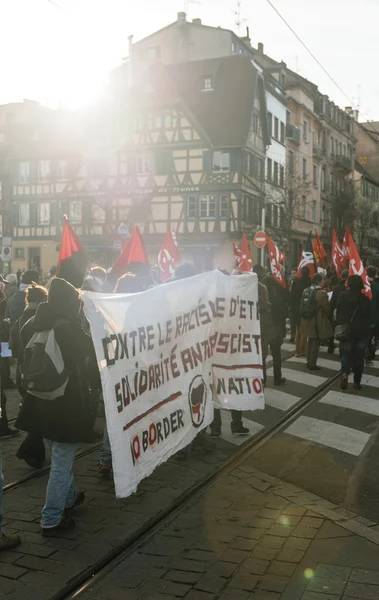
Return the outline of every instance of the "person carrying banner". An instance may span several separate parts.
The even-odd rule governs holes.
[[[279,285],[271,276],[267,276],[262,280],[262,284],[267,288],[269,301],[271,306],[271,327],[269,335],[269,343],[273,360],[274,384],[276,386],[282,385],[287,381],[282,375],[281,367],[282,365],[281,354],[281,348],[285,336],[285,332],[287,313],[287,305],[286,290]]]
[[[92,340],[80,327],[79,314],[81,307],[78,290],[62,278],[55,278],[51,283],[48,295],[48,301],[39,305],[35,316],[23,327],[21,336],[25,358],[22,375],[25,381],[27,375],[30,384],[16,422],[19,429],[44,437],[51,453],[51,465],[45,504],[42,511],[41,528],[42,535],[50,536],[59,531],[69,529],[75,526],[75,521],[65,515],[65,510],[71,509],[85,501],[85,494],[76,489],[72,469],[78,442],[93,442],[95,438],[93,427],[95,418],[91,411],[90,389],[100,389],[99,373]],[[49,383],[49,393],[40,392],[36,394],[37,384],[41,385]],[[46,334],[52,343],[43,347],[43,340]],[[63,370],[58,371],[54,366],[58,361],[63,363]],[[41,365],[41,371],[33,370],[37,365]],[[54,357],[50,353],[53,349]]]
[[[362,279],[359,275],[350,275],[348,278],[348,290],[340,294],[337,304],[337,326],[345,326],[344,339],[340,339],[341,371],[341,389],[346,390],[348,386],[348,378],[351,371],[354,373],[354,390],[361,390],[361,382],[364,366],[364,357],[371,331],[371,312],[370,299],[362,293],[364,286]]]
[[[300,305],[303,291],[311,286],[311,281],[309,267],[305,266],[301,268],[301,277],[293,281],[290,297],[290,309],[294,319],[296,327],[296,357],[306,357],[306,349],[307,339],[302,334],[300,325],[301,321],[300,312]]]
[[[311,370],[321,370],[317,363],[320,344],[320,340],[326,340],[332,337],[334,332],[331,321],[331,316],[329,300],[326,292],[323,288],[324,279],[322,275],[318,273],[312,277],[312,282],[310,288],[305,289],[303,293],[300,306],[301,328],[302,335],[308,339],[307,354],[307,368]]]

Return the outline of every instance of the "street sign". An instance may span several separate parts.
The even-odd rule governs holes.
[[[119,250],[121,250],[122,244],[121,245],[121,240],[114,240],[114,249]]]
[[[365,156],[361,156],[359,159],[359,163],[362,165],[366,164],[367,162],[367,158]]]
[[[266,245],[267,239],[266,241],[266,236],[265,232],[261,231],[259,231],[255,234],[254,239],[254,243],[257,248],[262,248]]]
[[[11,257],[11,247],[9,246],[3,246],[2,251],[2,258],[3,262],[9,262]]]
[[[127,239],[129,238],[129,226],[124,224],[125,223],[121,223],[118,229],[118,233],[121,238],[126,240]]]

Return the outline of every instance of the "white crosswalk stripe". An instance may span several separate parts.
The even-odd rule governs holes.
[[[289,381],[298,383],[303,384],[314,387],[318,387],[328,379],[322,376],[315,375],[312,373],[307,371],[307,372],[298,371],[294,369],[282,368],[282,375]],[[272,367],[267,370],[268,375],[273,375],[273,369]]]
[[[340,363],[339,361],[335,361],[328,359],[322,358],[318,358],[317,365],[323,368],[326,368],[331,370],[340,371],[341,367]],[[306,359],[298,357],[291,357],[285,362],[293,363],[293,362],[297,363],[301,363],[305,364],[306,363]]]
[[[329,391],[320,401],[321,404],[326,404],[358,411],[377,416],[379,416],[379,400],[377,399],[369,398],[340,391]]]
[[[287,393],[282,391],[282,388],[265,388],[265,403],[270,406],[274,408],[278,409],[282,411],[287,411],[295,404],[300,400],[300,397]]]
[[[285,430],[285,433],[313,442],[336,449],[354,456],[359,456],[370,438],[370,434],[334,423],[306,416],[301,416]]]

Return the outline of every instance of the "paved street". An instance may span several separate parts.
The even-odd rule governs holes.
[[[375,572],[379,561],[379,517],[376,500],[378,496],[376,471],[378,395],[377,379],[379,371],[377,366],[366,370],[364,391],[341,393],[336,385],[294,420],[283,433],[276,435],[208,490],[198,502],[181,513],[145,546],[121,563],[86,595],[87,599],[168,600],[178,596],[192,599],[269,600],[329,600],[379,598],[379,574]],[[0,598],[16,600],[49,600],[65,585],[142,527],[221,465],[246,438],[231,438],[226,411],[222,439],[212,440],[208,434],[199,438],[194,449],[161,465],[151,477],[142,481],[136,494],[125,500],[115,500],[113,481],[97,476],[98,450],[76,460],[75,472],[79,488],[86,491],[87,502],[77,510],[77,528],[54,539],[41,538],[39,531],[39,519],[47,478],[45,473],[4,494],[5,531],[21,533],[23,544],[13,552],[2,553],[0,557]],[[320,384],[339,371],[338,356],[320,352],[322,370],[314,374],[306,371],[304,361],[293,356],[293,346],[285,345],[286,360],[283,371],[288,380],[285,386],[273,389],[270,369],[265,410],[243,415],[252,435],[274,423],[301,399],[308,396]],[[13,456],[23,436],[0,442],[5,464],[6,484],[29,472],[29,468]],[[11,405],[17,405],[17,394],[9,395]],[[312,578],[303,576],[306,569],[312,569]]]

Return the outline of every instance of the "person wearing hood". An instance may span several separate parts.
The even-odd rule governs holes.
[[[8,283],[5,293],[6,299],[7,301],[17,292],[19,288],[18,283],[18,279],[16,274],[10,274],[5,278]]]
[[[295,339],[296,347],[296,357],[306,357],[307,340],[302,333],[300,325],[301,324],[300,307],[303,291],[311,286],[310,270],[307,266],[301,267],[301,277],[293,281],[290,296],[290,308],[296,327],[296,335]]]
[[[11,330],[11,336],[10,343],[13,357],[17,359],[17,367],[16,378],[17,386],[20,396],[24,398],[26,393],[22,386],[20,370],[24,360],[24,353],[21,341],[21,332],[23,327],[29,320],[35,316],[39,304],[46,301],[48,292],[46,288],[33,283],[28,289],[26,293],[26,307],[22,316],[16,322]],[[31,468],[41,468],[45,458],[45,448],[42,436],[28,433],[26,437],[21,444],[15,456],[20,460],[24,460]]]
[[[85,279],[81,288],[84,291],[91,291],[101,293],[103,290],[103,286],[105,281],[107,277],[107,273],[105,269],[99,266],[91,268],[91,269]]]
[[[76,489],[72,470],[78,442],[93,442],[95,438],[93,428],[95,417],[91,411],[90,387],[100,389],[100,381],[92,339],[80,327],[79,314],[81,307],[78,290],[62,278],[55,278],[51,283],[48,295],[48,301],[39,305],[34,317],[25,324],[21,331],[21,340],[24,350],[34,333],[54,330],[55,338],[61,352],[64,365],[69,374],[68,383],[62,396],[54,400],[46,400],[32,395],[27,392],[16,422],[19,429],[45,438],[51,454],[51,468],[46,494],[46,500],[42,512],[41,527],[42,535],[47,536],[54,535],[58,531],[70,529],[75,526],[75,521],[65,516],[65,510],[73,508],[85,501],[85,494]]]

